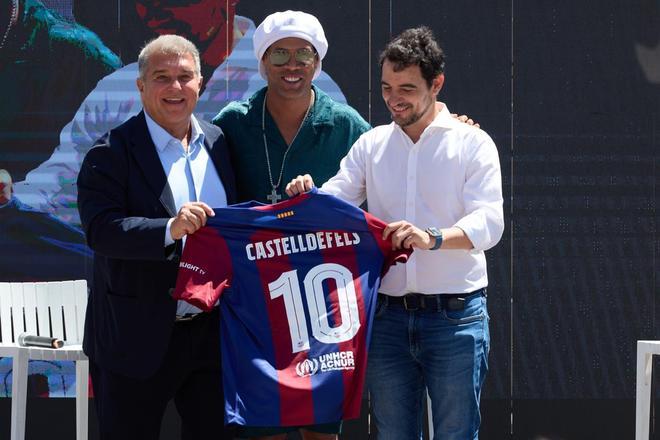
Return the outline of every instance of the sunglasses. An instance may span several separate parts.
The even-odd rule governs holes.
[[[270,50],[269,55],[270,63],[275,66],[282,66],[286,64],[290,61],[292,54],[289,50],[280,48]],[[307,66],[313,64],[316,56],[316,51],[308,48],[302,48],[295,50],[294,55],[297,63]]]

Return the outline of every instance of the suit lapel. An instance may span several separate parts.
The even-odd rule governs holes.
[[[132,144],[130,150],[135,158],[138,165],[142,170],[146,181],[169,215],[175,217],[177,213],[173,195],[156,149],[147,127],[145,116],[142,110],[137,117],[136,124],[133,125],[130,139]]]

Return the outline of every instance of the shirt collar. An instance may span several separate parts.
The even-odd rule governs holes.
[[[440,129],[444,129],[449,130],[455,128],[457,123],[462,123],[452,116],[447,106],[443,103],[438,101],[435,106],[441,106],[440,110],[436,116],[431,122],[424,130],[422,134],[428,130]],[[393,121],[391,124],[398,130],[405,134],[405,131],[397,124]]]
[[[428,127],[433,127],[450,129],[455,127],[456,120],[452,117],[450,112],[447,106],[443,103],[438,101],[435,106],[441,106],[440,110],[434,119]]]
[[[315,93],[315,101],[313,109],[314,114],[313,125],[327,125],[332,126],[334,125],[333,110],[334,101],[324,92],[313,84],[311,85]]]
[[[174,141],[180,144],[181,140],[175,138],[171,135],[162,127],[152,119],[146,111],[144,113],[149,132],[158,152],[162,152],[170,142]],[[204,143],[205,136],[197,120],[194,115],[191,115],[191,140],[190,145],[193,146],[199,142]]]

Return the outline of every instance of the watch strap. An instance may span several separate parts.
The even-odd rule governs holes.
[[[430,227],[426,229],[426,231],[429,235],[435,239],[435,243],[434,244],[430,249],[431,250],[436,250],[440,248],[442,244],[443,240],[443,235],[441,231],[434,227]]]

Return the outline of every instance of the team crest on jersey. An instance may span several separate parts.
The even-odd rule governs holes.
[[[313,375],[317,373],[319,366],[319,362],[315,359],[308,359],[297,363],[296,368],[296,372],[300,377],[304,377]]]
[[[341,351],[339,352],[334,352],[322,355],[317,358],[310,358],[296,364],[296,373],[301,377],[309,376],[319,373],[340,370],[351,370],[355,369],[354,353],[351,351]]]
[[[277,218],[280,219],[292,216],[294,215],[294,211],[290,210],[291,211],[285,211],[277,214]]]

